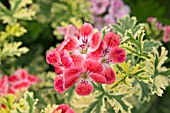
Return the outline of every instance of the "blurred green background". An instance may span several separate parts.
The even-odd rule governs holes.
[[[56,46],[56,44],[61,42],[63,40],[60,40],[53,35],[53,29],[51,26],[51,22],[54,20],[52,19],[45,22],[37,22],[37,20],[27,22],[23,21],[19,22],[29,31],[20,38],[15,38],[16,41],[21,41],[23,42],[23,46],[28,46],[26,47],[30,48],[30,53],[26,54],[19,58],[15,58],[18,60],[15,62],[11,62],[14,64],[9,63],[5,60],[5,65],[2,66],[2,68],[8,68],[12,65],[13,66],[18,65],[15,63],[17,63],[23,67],[29,67],[30,70],[27,70],[31,73],[35,74],[40,72],[54,70],[52,66],[46,65],[45,60],[44,61],[45,57],[46,50],[47,50],[52,46]],[[163,23],[165,25],[170,25],[170,0],[124,0],[125,3],[130,6],[131,12],[131,16],[136,16],[139,22],[146,22],[147,18],[150,16],[157,17],[159,21]],[[141,105],[141,109],[137,111],[134,108],[133,112],[136,113],[170,113],[170,88],[169,86],[162,97],[153,96],[153,97],[149,103],[145,103]],[[34,0],[34,2],[40,3],[43,11],[44,9],[44,15],[48,18],[49,13],[50,15],[49,8],[51,7],[51,3],[59,1],[57,0],[49,0],[47,4],[45,4],[44,0]],[[9,9],[9,4],[8,0],[1,0],[1,2],[7,6]],[[4,29],[5,26],[1,23],[0,30]],[[168,48],[169,43],[165,44],[164,44],[170,52],[170,48]],[[170,63],[168,62],[167,61],[166,66],[170,67]],[[35,63],[40,66],[39,68],[35,67]],[[35,56],[40,58],[35,59],[34,60]],[[32,61],[34,64],[33,66],[31,63]],[[10,73],[6,72],[4,73],[8,74]],[[17,66],[16,69],[18,68]]]

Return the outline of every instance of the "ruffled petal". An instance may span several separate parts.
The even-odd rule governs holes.
[[[60,62],[60,57],[59,53],[55,50],[50,50],[46,55],[46,59],[47,63],[54,65],[55,63]]]
[[[9,87],[8,82],[8,78],[9,77],[5,76],[1,79],[0,80],[0,96],[1,96],[5,95],[8,91],[8,85]]]
[[[90,81],[86,80],[84,80],[82,79],[77,85],[75,90],[77,94],[81,96],[85,96],[91,94],[92,93],[94,88],[93,87],[92,83]]]
[[[70,38],[66,38],[56,49],[57,52],[60,53],[68,42],[70,41]]]
[[[66,45],[62,48],[65,49],[69,52],[76,52],[74,51],[78,50],[79,44],[78,38],[74,36],[70,37],[69,37],[65,40],[69,39],[70,40],[66,43],[68,44],[64,44]]]
[[[62,93],[66,90],[64,87],[64,82],[62,74],[61,76],[59,75],[55,78],[54,83],[54,88],[57,92]]]
[[[15,85],[14,86],[15,89],[28,88],[30,87],[30,83],[27,81],[23,81],[25,82],[21,82]]]
[[[30,84],[33,84],[35,83],[40,79],[34,75],[29,75],[28,78],[28,82],[29,80]]]
[[[115,82],[116,76],[115,72],[111,69],[113,68],[107,67],[106,67],[104,71],[103,70],[102,74],[105,78],[107,82],[105,83],[108,84],[113,84],[111,83]]]
[[[8,77],[8,79],[9,83],[14,84],[16,84],[14,83],[20,80],[18,76],[14,75],[12,75]]]
[[[126,54],[124,50],[124,49],[117,47],[114,48],[113,47],[109,54],[109,58],[111,59],[113,63],[121,63],[125,61],[126,59]]]
[[[119,46],[120,42],[120,37],[116,34],[113,32],[109,32],[104,36],[104,40],[109,48]]]
[[[103,67],[101,63],[96,61],[96,60],[91,59],[87,59],[83,64],[84,69],[87,71],[95,73],[100,73],[103,69]]]
[[[82,65],[86,58],[84,55],[80,54],[72,54],[71,57],[74,63],[74,66],[82,66]]]
[[[104,76],[101,75],[96,73],[90,73],[89,76],[92,80],[92,81],[102,84],[108,83],[107,82]]]
[[[74,64],[71,57],[70,56],[70,55],[67,50],[63,50],[60,55],[61,59],[61,61],[63,65],[65,68],[69,68],[73,66]]]
[[[87,43],[88,42],[92,39],[93,33],[93,29],[92,25],[88,23],[84,23],[81,29],[80,30],[80,39],[83,43]]]
[[[66,104],[61,104],[58,106],[57,107],[52,113],[56,113],[57,111],[61,111],[61,113],[66,113],[67,110],[71,108]]]
[[[66,30],[65,35],[65,39],[69,37],[72,37],[77,35],[78,33],[78,29],[73,26],[74,25],[69,25]]]
[[[64,71],[64,78],[65,86],[64,84],[65,88],[68,88],[74,85],[78,80],[80,78],[83,71],[83,68],[81,67],[72,67],[74,68],[70,68]]]
[[[88,54],[87,52],[87,58],[88,58],[100,61],[102,59],[102,55],[103,51],[106,47],[106,43],[102,40],[97,50]]]
[[[63,74],[64,69],[65,69],[63,65],[64,64],[54,64],[54,68],[57,75]]]
[[[98,49],[99,46],[101,41],[101,37],[102,33],[100,32],[96,32],[98,33],[95,33],[90,41],[90,44],[88,48],[88,52],[93,52]]]

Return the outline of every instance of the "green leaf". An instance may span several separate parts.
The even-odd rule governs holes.
[[[25,20],[31,20],[34,15],[35,15],[35,11],[28,6],[26,6],[32,4],[32,0],[11,0],[9,1],[10,7],[10,9],[7,9],[1,2],[0,5],[0,17],[2,18],[0,18],[3,22],[4,23],[13,24],[13,23],[17,22],[18,19]]]
[[[167,76],[168,75],[169,77],[170,73],[170,70],[165,70],[167,71],[161,71],[157,74]]]
[[[93,109],[95,113],[100,113],[100,107],[102,106],[103,94],[102,94],[98,96],[97,96],[95,101],[90,104],[89,107],[82,113],[92,113]]]
[[[26,99],[30,107],[29,113],[34,113],[34,107],[35,101],[32,97],[31,98],[29,94],[27,94],[27,98]]]
[[[26,53],[30,50],[26,47],[20,47],[22,44],[22,42],[14,42],[12,43],[6,43],[4,44],[4,48],[3,48],[1,53],[0,54],[0,58],[2,59],[6,57],[8,57],[11,56],[9,57],[15,56],[15,55],[19,57],[20,56],[22,56],[20,55]]]
[[[149,92],[151,92],[149,88],[149,84],[146,83],[142,81],[139,81],[140,89],[141,89],[140,92],[141,90],[139,98],[141,102],[148,101],[150,100],[150,97],[151,93]]]
[[[145,39],[144,44],[143,52],[147,53],[151,51],[153,48],[153,47],[157,48],[162,45],[159,41],[150,40],[146,40]]]

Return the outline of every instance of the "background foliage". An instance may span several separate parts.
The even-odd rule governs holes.
[[[73,89],[75,88],[70,89],[63,95],[56,93],[53,89],[53,81],[55,77],[54,69],[45,63],[45,56],[46,52],[49,48],[53,48],[62,41],[63,37],[58,33],[56,29],[61,26],[66,27],[70,24],[72,24],[79,28],[84,22],[89,22],[93,23],[93,18],[90,12],[90,3],[86,0],[74,0],[74,3],[70,0],[25,0],[27,1],[19,0],[1,0],[0,5],[0,75],[9,75],[19,68],[26,68],[30,73],[35,74],[42,79],[41,84],[35,85],[30,88],[30,91],[34,92],[34,96],[39,99],[37,106],[37,111],[41,111],[48,103],[55,104],[68,103],[77,111],[86,109],[86,112],[91,111],[99,112],[101,109],[97,109],[101,107],[104,112],[111,112],[109,113],[118,112],[130,112],[131,109],[133,113],[159,113],[169,113],[170,101],[170,87],[167,87],[165,92],[162,96],[162,91],[168,85],[168,81],[170,64],[169,62],[170,54],[167,54],[167,49],[170,53],[170,44],[153,40],[149,40],[143,28],[144,24],[138,24],[141,23],[145,23],[148,17],[151,16],[157,17],[164,25],[170,24],[170,17],[169,8],[170,4],[169,0],[125,0],[123,1],[131,7],[131,16],[137,16],[132,18],[128,17],[119,21],[119,25],[111,25],[110,28],[124,38],[122,40],[121,47],[125,48],[128,55],[127,62],[112,67],[116,70],[118,81],[111,86],[99,85],[94,85],[97,90],[94,94],[87,97],[80,97],[74,94]],[[22,98],[29,98],[28,95]],[[80,103],[81,100],[87,103]],[[159,78],[160,83],[156,82]],[[166,51],[162,45],[166,47]],[[114,107],[114,109],[110,109]]]

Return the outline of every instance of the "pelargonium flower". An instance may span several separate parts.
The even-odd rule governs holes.
[[[66,104],[61,104],[57,106],[57,108],[51,113],[75,113],[75,111],[74,111]]]
[[[0,80],[0,97],[4,95],[8,92],[8,86],[9,86],[8,82],[8,78],[9,77],[5,76],[1,79]]]
[[[92,4],[91,6],[91,10],[93,14],[94,20],[94,26],[99,29],[100,29],[104,26],[106,26],[112,23],[117,23],[117,19],[118,19],[126,15],[130,14],[130,7],[128,5],[124,4],[123,0],[90,0],[88,1]]]
[[[162,30],[163,28],[163,26],[161,22],[160,23],[156,17],[148,17],[147,20],[148,23],[153,24],[154,24],[155,27],[157,27],[157,29]]]
[[[109,0],[90,0],[90,1],[92,5],[91,9],[93,13],[97,15],[100,14],[104,13],[106,10],[109,4]]]
[[[57,92],[62,93],[66,91],[67,89],[76,84],[77,84],[75,90],[77,94],[81,96],[85,96],[90,94],[92,93],[94,88],[93,87],[92,82],[94,82],[102,84],[111,84],[115,81],[116,77],[116,76],[115,72],[111,69],[110,64],[113,63],[115,64],[124,62],[126,60],[126,56],[125,51],[121,48],[119,47],[120,41],[120,37],[116,34],[112,32],[109,32],[105,35],[103,41],[101,38],[102,34],[100,31],[95,33],[94,32],[92,25],[88,23],[84,23],[78,34],[76,35],[65,36],[65,40],[55,49],[48,52],[46,56],[47,63],[52,64],[54,67],[57,74],[57,75],[54,81],[54,88]]]
[[[12,75],[8,77],[9,76],[5,76],[1,79],[0,80],[0,96],[2,96],[8,93],[14,93],[17,92],[15,91],[19,89],[19,90],[23,88],[27,88],[27,90],[30,86],[31,85],[36,83],[39,79],[39,78],[33,75],[29,74],[26,70],[22,69],[18,69],[18,70],[13,73],[15,74],[12,74]]]
[[[170,41],[170,26],[166,25],[168,26],[164,26],[163,29],[164,32],[163,41],[166,42]]]
[[[10,85],[10,89],[9,90],[12,94],[13,92],[14,94],[16,89],[29,88],[30,86],[30,85],[34,84],[39,80],[38,77],[35,76],[28,73],[26,70],[22,69],[18,69],[18,70],[13,73],[15,74],[12,74],[12,75],[8,77],[8,81]]]

